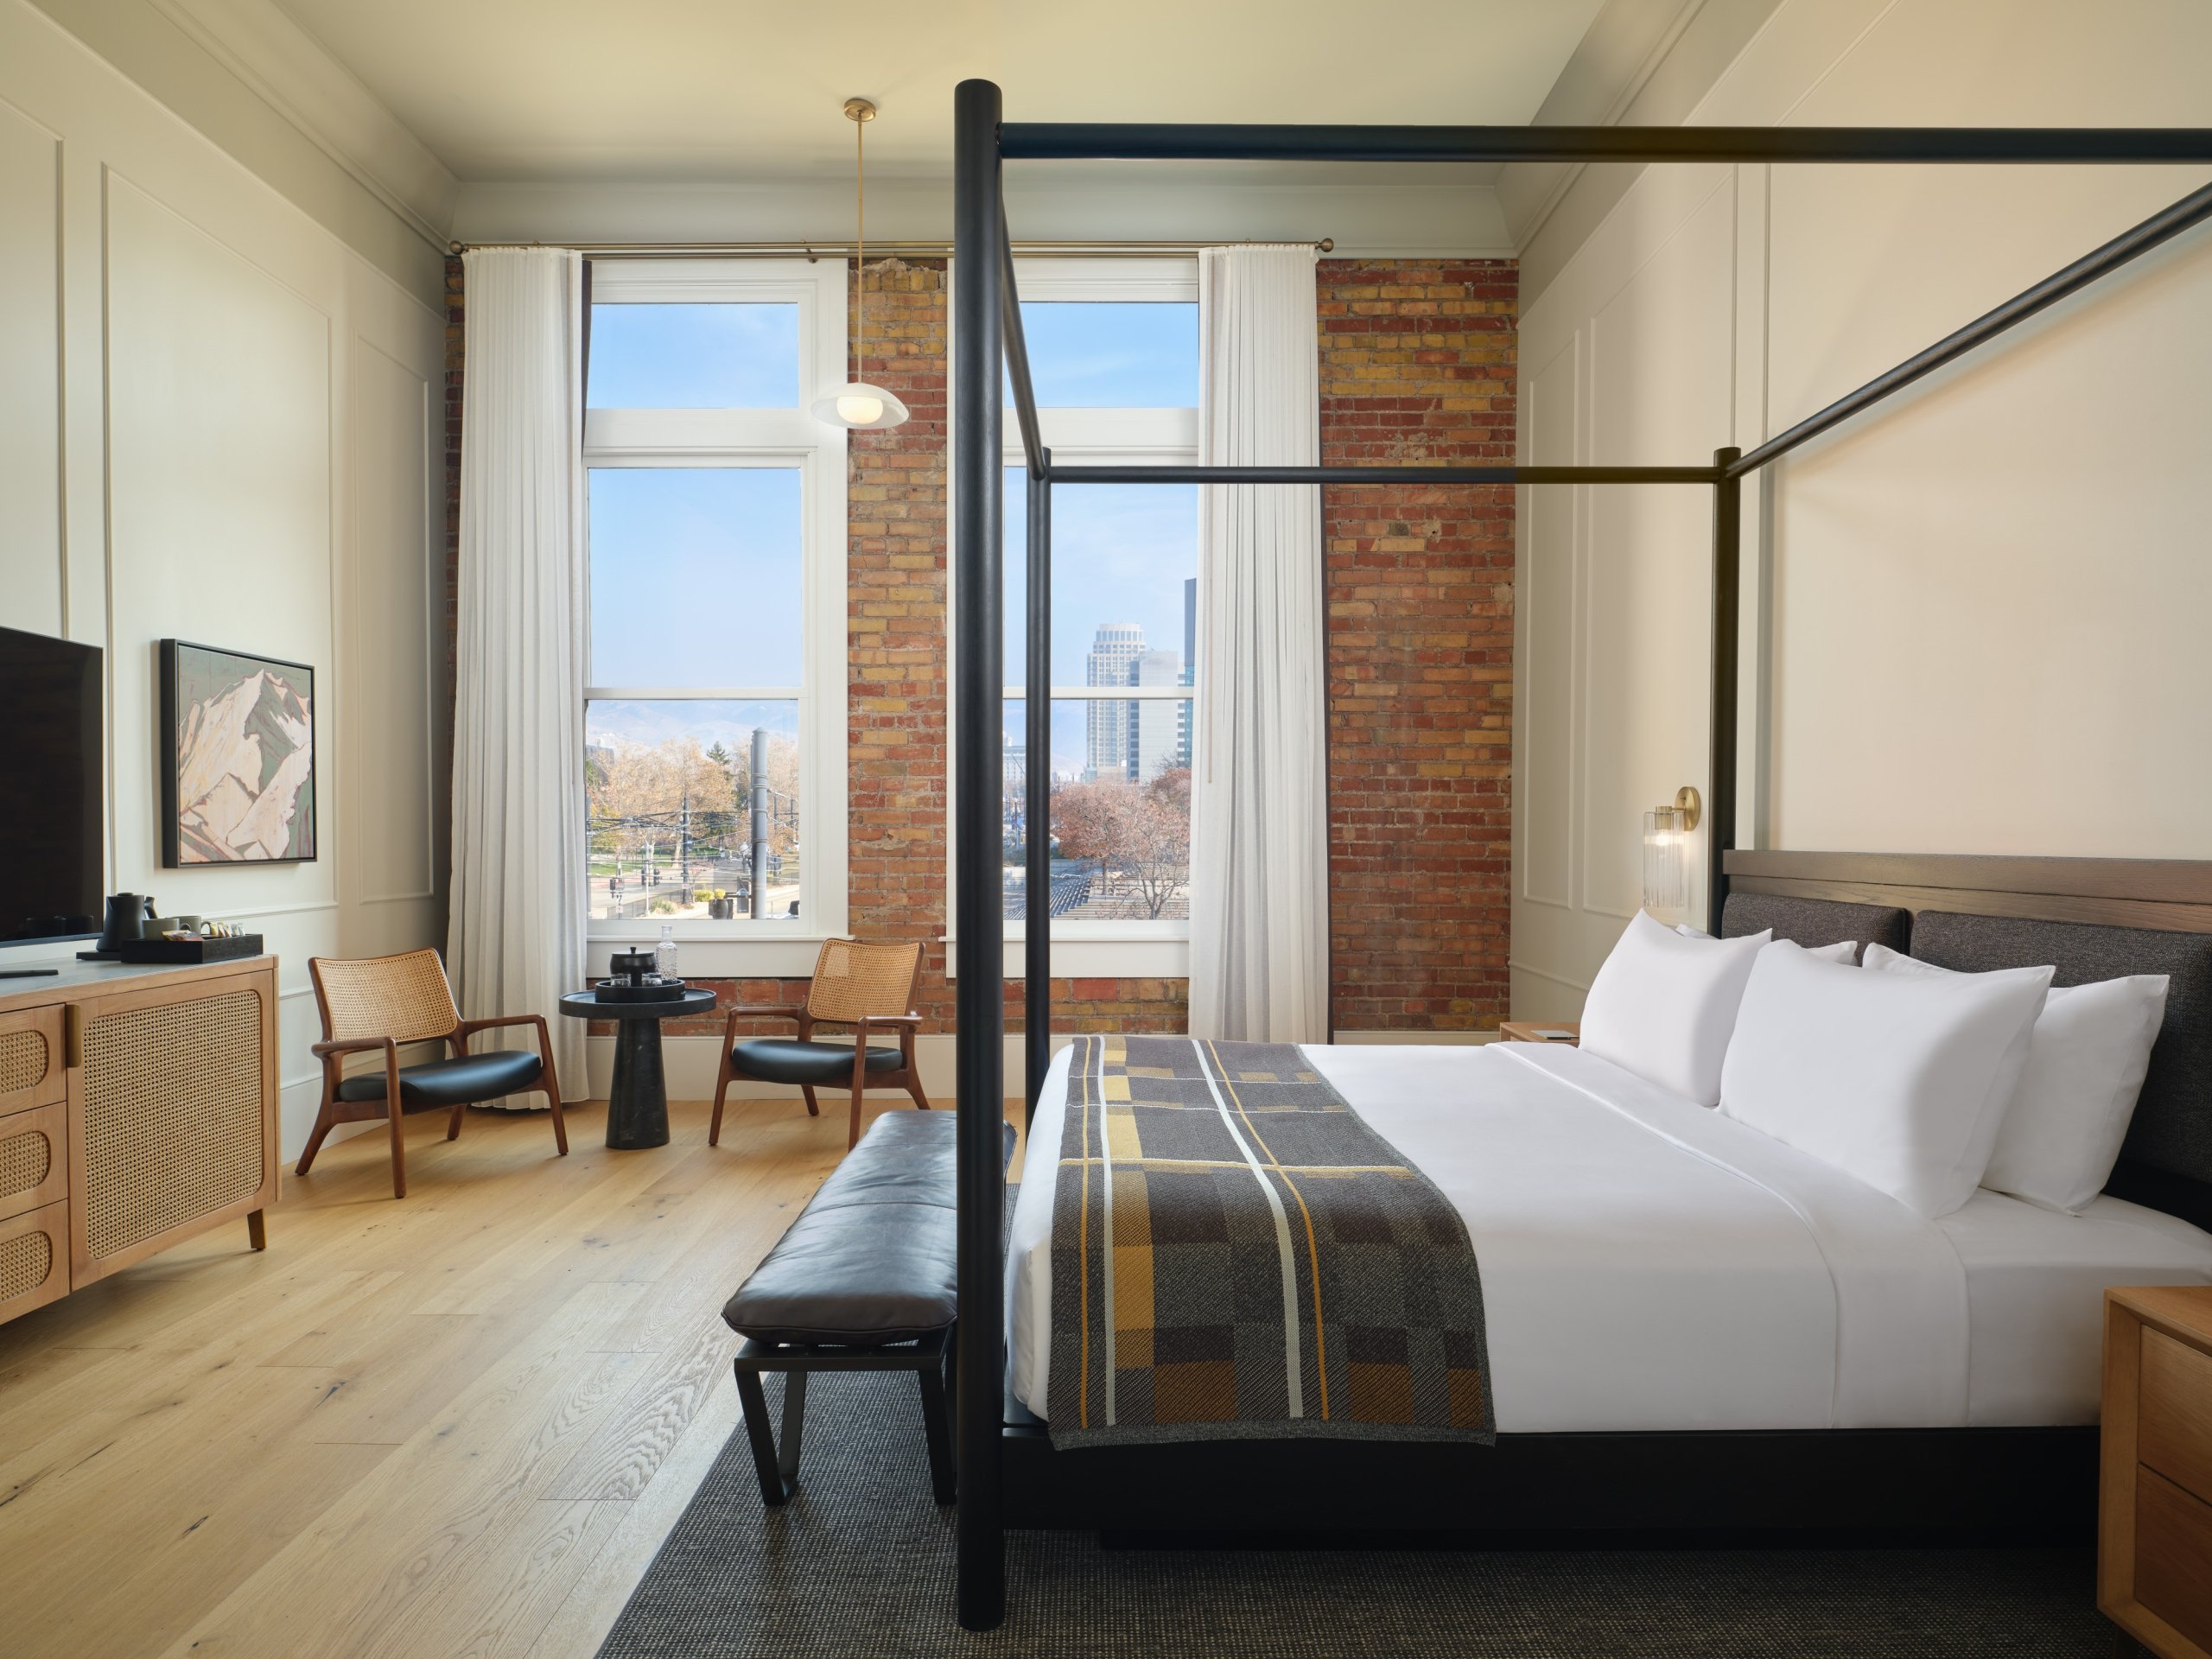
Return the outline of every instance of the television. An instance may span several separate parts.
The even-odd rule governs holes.
[[[5,729],[5,804],[0,805],[0,945],[96,936],[99,932],[103,879],[103,675],[99,648],[0,626],[0,729]]]

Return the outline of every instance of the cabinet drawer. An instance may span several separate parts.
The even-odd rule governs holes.
[[[66,1106],[58,1103],[0,1117],[0,1221],[63,1199],[67,1195]]]
[[[2139,1461],[2201,1499],[2212,1501],[2212,1357],[2155,1329],[2142,1330],[2138,1454]]]
[[[0,1222],[0,1323],[62,1297],[69,1290],[67,1203],[50,1205]]]
[[[2148,1467],[2139,1470],[2137,1494],[2134,1599],[2201,1648],[2212,1649],[2212,1508]]]
[[[58,1004],[0,1013],[0,1115],[62,1101],[66,1095],[66,1071],[62,1042],[64,1007]]]

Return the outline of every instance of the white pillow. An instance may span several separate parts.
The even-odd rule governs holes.
[[[1842,962],[1856,962],[1858,958],[1858,946],[1856,941],[1844,940],[1815,947],[1805,947],[1810,954],[1825,960]],[[1686,923],[1676,925],[1675,931],[1684,938],[1704,940],[1715,937]]]
[[[1579,1046],[1663,1088],[1710,1107],[1719,1100],[1721,1069],[1744,988],[1758,954],[1771,940],[1769,931],[1732,940],[1694,939],[1680,935],[1640,910],[1604,963],[1586,997]]]
[[[2024,1063],[2030,1034],[2053,971],[2043,967],[1939,978],[1864,970],[1817,959],[1783,942],[1759,953],[1745,991],[1723,1071],[1720,1110],[1894,1196],[1923,1217],[1939,1217],[1963,1205],[1980,1181]]]
[[[2161,1025],[2169,982],[2167,976],[2152,974],[2050,989],[2031,1034],[2019,1088],[2000,1126],[1981,1185],[2047,1208],[2077,1214],[2100,1193],[2111,1173],[2133,1116]],[[1868,949],[1866,966],[1890,973],[1934,976],[1955,972],[1875,945]]]

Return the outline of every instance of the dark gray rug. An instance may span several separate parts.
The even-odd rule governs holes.
[[[911,1376],[845,1374],[810,1381],[802,1489],[781,1511],[764,1512],[742,1430],[734,1434],[609,1635],[601,1659],[711,1659],[717,1656],[1041,1656],[1052,1659],[1203,1654],[1267,1659],[1355,1659],[1366,1656],[1468,1656],[1470,1659],[1732,1659],[1735,1656],[2105,1656],[2113,1632],[2093,1609],[2093,1554],[2088,1550],[1205,1551],[1104,1549],[1089,1535],[1010,1534],[1008,1617],[1000,1630],[977,1637],[959,1630],[952,1617],[952,1516],[930,1502],[918,1398]],[[772,1415],[780,1381],[768,1378]]]

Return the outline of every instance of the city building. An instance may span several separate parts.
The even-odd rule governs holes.
[[[1119,779],[1128,778],[1128,704],[1120,701],[1086,702],[1086,749],[1084,780]],[[1118,686],[1131,683],[1130,668],[1145,652],[1144,632],[1139,624],[1100,624],[1086,660],[1086,685]]]
[[[1181,699],[1130,699],[1126,705],[1127,744],[1126,774],[1133,782],[1147,782],[1181,763],[1186,722],[1182,716],[1187,704]],[[1138,686],[1171,687],[1184,683],[1181,658],[1173,651],[1147,650],[1130,665],[1128,683]]]
[[[1179,683],[1195,688],[1195,668],[1197,655],[1197,578],[1192,577],[1184,582],[1184,644],[1181,676]],[[1192,763],[1193,747],[1192,715],[1194,699],[1184,699],[1176,704],[1177,755],[1179,765],[1187,769]]]

